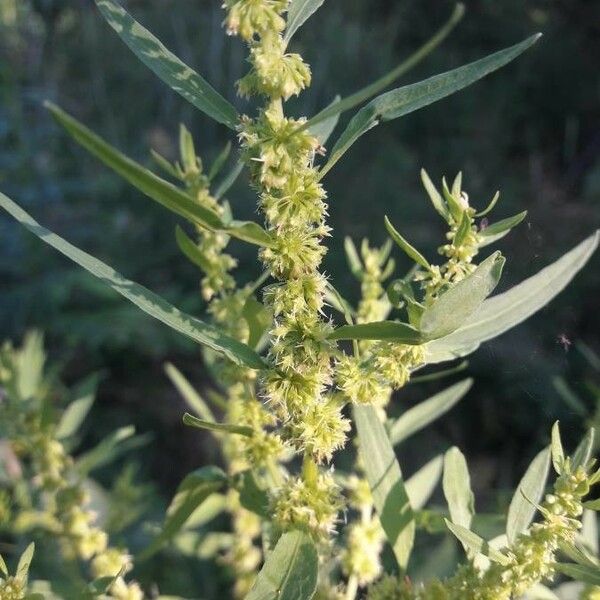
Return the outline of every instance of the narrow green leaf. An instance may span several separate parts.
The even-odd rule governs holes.
[[[427,363],[436,363],[467,355],[475,350],[481,343],[498,336],[526,319],[545,305],[562,291],[587,262],[598,246],[599,233],[596,232],[558,260],[531,277],[506,292],[485,300],[475,315],[470,319],[469,323],[451,334],[427,344]]]
[[[492,224],[483,229],[479,233],[480,235],[486,237],[497,236],[509,231],[524,220],[527,215],[527,211],[523,211],[515,215]]]
[[[334,330],[327,338],[331,340],[347,340],[351,339],[362,340],[387,340],[412,345],[417,345],[422,343],[423,339],[419,331],[410,325],[405,323],[390,321],[372,322],[371,323],[354,325],[344,325]]]
[[[107,265],[77,248],[40,225],[27,213],[6,196],[0,193],[0,206],[10,214],[26,228],[45,242],[98,278],[147,313],[175,330],[225,356],[236,364],[258,369],[266,368],[266,363],[254,350],[225,334],[218,328],[201,321],[180,311],[165,300],[144,287],[125,278]]]
[[[173,212],[192,222],[210,230],[225,231],[234,237],[254,244],[270,246],[273,242],[268,233],[257,224],[252,222],[236,222],[226,223],[213,211],[200,205],[181,190],[169,183],[120,152],[71,116],[52,103],[46,102],[45,105],[59,124],[82,146],[106,165],[147,196]]]
[[[209,171],[208,176],[209,181],[211,181],[216,177],[223,167],[229,156],[231,152],[232,147],[231,142],[228,142],[223,149],[217,156],[211,166]]]
[[[319,143],[324,147],[337,125],[339,120],[339,113],[338,113],[313,125],[309,129],[309,133],[318,139]],[[329,106],[335,107],[340,101],[341,97],[337,95]]]
[[[498,191],[497,190],[492,199],[486,208],[482,211],[475,214],[476,217],[482,217],[490,213],[493,209],[497,203],[500,197],[500,192]]]
[[[600,541],[597,515],[592,511],[585,501],[583,504],[586,510],[584,510],[582,517],[582,527],[580,533],[580,539],[582,544],[591,552],[593,556],[598,556],[600,549]],[[600,505],[600,499],[595,501]]]
[[[26,549],[20,557],[17,565],[16,574],[16,579],[26,582],[28,577],[29,570],[33,557],[35,549],[35,543],[30,543]]]
[[[435,209],[446,222],[449,222],[450,214],[441,194],[440,194],[427,173],[425,169],[421,169],[421,180]]]
[[[594,446],[595,432],[594,428],[590,428],[571,457],[571,465],[574,470],[581,466],[583,467],[587,465],[590,460]]]
[[[198,415],[203,419],[207,421],[215,421],[214,416],[210,408],[200,395],[194,388],[185,376],[171,363],[165,363],[164,368],[165,372],[187,405]]]
[[[458,246],[462,245],[467,235],[471,229],[471,221],[469,216],[466,210],[463,214],[454,238],[454,245]]]
[[[220,423],[202,420],[186,412],[183,417],[183,423],[186,425],[201,429],[213,431],[221,433],[236,434],[242,435],[246,437],[252,437],[254,433],[253,429],[249,427],[236,425],[225,423]]]
[[[422,429],[446,413],[463,398],[472,386],[474,380],[469,378],[455,384],[438,393],[408,410],[395,421],[391,426],[389,435],[391,443],[395,446]]]
[[[520,43],[490,55],[482,59],[445,73],[440,74],[418,83],[396,89],[377,97],[359,111],[352,119],[332,150],[329,160],[321,170],[321,178],[330,170],[359,137],[381,122],[395,119],[427,106],[468,86],[490,73],[509,63],[536,42],[541,34],[536,34]]]
[[[318,572],[318,556],[316,548],[310,538],[306,533],[298,531],[290,531],[281,536],[272,552],[268,554],[265,562],[245,600],[311,600],[316,591]]]
[[[413,510],[419,510],[424,507],[431,496],[438,483],[443,470],[443,456],[439,455],[431,460],[427,463],[407,480],[405,484],[406,490]]]
[[[167,510],[166,517],[161,532],[144,550],[140,555],[139,559],[146,559],[154,554],[177,534],[191,516],[209,496],[223,488],[227,482],[227,477],[224,472],[216,467],[203,467],[186,476],[179,486],[176,494]]]
[[[389,220],[386,215],[384,220],[386,229],[393,240],[413,261],[421,266],[429,272],[431,268],[428,262],[419,251],[414,248],[409,242],[407,242],[395,228]]]
[[[467,552],[471,552],[474,554],[482,554],[495,562],[502,564],[507,564],[508,560],[501,552],[495,549],[487,542],[482,538],[468,529],[455,523],[445,520],[447,527],[456,537],[462,544]]]
[[[359,281],[362,280],[363,272],[363,266],[359,256],[358,252],[354,243],[352,239],[347,235],[344,240],[344,248],[348,264],[352,273]]]
[[[206,273],[210,268],[210,266],[196,243],[189,237],[178,224],[176,227],[176,241],[180,250],[190,261],[201,269]]]
[[[70,403],[61,417],[55,435],[58,440],[62,440],[75,434],[79,429],[89,412],[95,400],[95,394],[91,393],[77,399]]]
[[[321,7],[325,0],[291,0],[288,9],[288,14],[286,30],[284,36],[284,40],[287,44],[299,28]]]
[[[600,586],[600,568],[567,563],[556,563],[554,566],[557,571],[577,581],[596,586]]]
[[[221,182],[216,188],[214,194],[215,199],[220,200],[227,192],[233,185],[243,170],[244,166],[244,161],[239,160],[233,168],[224,178]]]
[[[100,11],[109,24],[139,59],[173,90],[182,96],[193,105],[213,119],[235,130],[239,119],[236,109],[224,98],[204,79],[196,72],[186,65],[163,45],[156,37],[137,22],[116,2],[112,0],[95,0]]]
[[[457,447],[453,447],[447,451],[444,458],[443,491],[448,504],[452,522],[468,529],[470,527],[473,516],[475,512],[474,503],[474,496],[471,488],[469,472],[465,458],[461,451]]]
[[[134,436],[136,429],[132,426],[126,426],[118,429],[109,435],[103,438],[95,447],[79,456],[75,464],[76,470],[81,476],[85,476],[92,471],[108,464],[109,464],[128,451],[147,443],[149,436]]]
[[[343,99],[339,104],[328,106],[309,120],[305,126],[312,128],[316,124],[336,114],[340,114],[365,102],[381,92],[427,57],[435,48],[440,45],[458,23],[464,14],[464,7],[463,3],[457,3],[448,21],[426,42],[400,64],[377,80],[348,97]]]
[[[509,544],[513,544],[520,533],[526,531],[533,519],[536,509],[535,504],[539,503],[543,495],[550,467],[550,449],[546,448],[534,458],[520,482],[510,504],[508,512],[506,533]]]
[[[551,436],[551,455],[554,468],[557,473],[561,475],[565,460],[565,456],[560,433],[559,423],[557,420],[552,427]]]
[[[400,568],[406,570],[414,542],[415,530],[414,515],[403,479],[401,470],[386,432],[375,409],[371,406],[354,406],[354,414],[358,435],[359,449],[380,521]]]
[[[495,288],[500,278],[505,260],[498,251],[479,264],[473,273],[446,291],[430,306],[424,309],[420,322],[420,329],[423,336],[429,339],[436,339],[447,335],[460,328],[464,323],[468,323],[471,317]]]

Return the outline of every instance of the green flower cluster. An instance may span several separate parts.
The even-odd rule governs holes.
[[[181,125],[179,139],[180,161],[172,165],[155,152],[154,157],[162,168],[185,185],[185,190],[193,201],[215,213],[219,218],[228,217],[228,207],[219,203],[210,193],[210,179],[204,172],[202,160],[197,156],[192,136],[185,126]],[[211,300],[217,293],[226,294],[235,287],[235,281],[229,272],[237,266],[237,261],[224,251],[229,241],[229,237],[225,233],[213,231],[197,226],[197,251],[195,255],[195,260],[200,261],[204,276],[201,283],[202,296],[207,301]]]
[[[272,247],[264,249],[261,256],[268,270],[277,281],[266,290],[264,298],[275,318],[269,355],[273,368],[265,377],[263,390],[270,407],[282,423],[286,442],[318,463],[330,460],[334,452],[344,445],[349,424],[342,414],[343,403],[333,389],[332,344],[326,340],[332,326],[322,317],[326,279],[318,270],[326,250],[321,240],[330,234],[325,219],[327,213],[326,195],[313,162],[316,152],[321,151],[319,141],[307,131],[298,131],[304,121],[284,117],[282,102],[310,84],[310,71],[298,55],[286,54],[282,34],[285,22],[278,20],[287,8],[287,2],[241,0],[225,3],[229,31],[240,34],[250,45],[251,72],[239,83],[241,93],[264,95],[268,100],[255,119],[244,117],[240,127],[240,136],[246,161],[273,239]],[[340,504],[338,488],[327,473],[309,479],[290,480],[283,487],[275,506],[276,519],[282,527],[303,526],[319,537],[327,537]]]
[[[33,490],[39,495],[39,508],[34,504],[26,506],[14,517],[13,528],[17,531],[25,531],[35,527],[40,527],[59,537],[63,555],[68,560],[82,560],[90,563],[90,571],[94,578],[120,575],[111,586],[108,597],[117,600],[142,600],[143,594],[137,582],[125,582],[123,577],[132,567],[130,556],[125,552],[110,547],[107,533],[96,525],[97,514],[89,508],[90,499],[74,466],[74,461],[56,437],[56,426],[53,420],[49,420],[46,404],[51,388],[43,377],[44,356],[41,336],[35,332],[27,336],[21,349],[5,344],[0,351],[0,390],[4,390],[5,398],[0,405],[0,422],[9,428],[2,432],[20,464],[31,464]]]
[[[525,532],[520,535],[511,546],[501,551],[505,559],[501,562],[493,562],[487,570],[481,570],[472,562],[460,567],[454,576],[445,581],[435,581],[419,586],[389,577],[372,587],[368,596],[369,600],[506,600],[523,596],[534,584],[552,579],[555,574],[556,554],[561,545],[572,545],[581,527],[581,516],[583,512],[583,500],[588,494],[592,485],[600,481],[600,469],[592,473],[594,462],[573,467],[570,459],[560,460],[555,459],[555,465],[560,473],[554,485],[553,493],[547,495],[544,502],[538,509],[543,518],[539,523],[535,523]]]
[[[469,196],[462,188],[462,173],[457,174],[450,189],[444,177],[442,181],[442,195],[438,192],[425,171],[422,171],[423,183],[435,206],[445,219],[450,228],[446,235],[447,243],[439,247],[438,252],[448,260],[441,266],[431,265],[429,270],[419,272],[414,279],[421,282],[425,292],[424,305],[431,305],[440,294],[472,273],[476,267],[473,261],[484,241],[476,222],[476,217],[482,217],[492,209],[498,198],[498,193],[494,198],[486,210],[479,214],[469,203]]]

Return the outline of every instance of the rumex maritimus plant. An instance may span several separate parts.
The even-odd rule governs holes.
[[[167,513],[163,527],[139,558],[143,560],[177,537],[185,523],[215,494],[222,494],[234,527],[221,560],[229,564],[236,577],[234,594],[251,598],[352,598],[381,575],[384,542],[391,546],[399,571],[407,572],[420,513],[442,471],[450,515],[449,528],[467,548],[468,562],[451,578],[419,585],[389,577],[368,592],[373,598],[510,598],[554,574],[555,553],[561,543],[573,546],[582,500],[598,477],[592,470],[586,438],[571,460],[560,454],[559,433],[554,434],[553,455],[559,477],[554,492],[539,509],[544,521],[529,527],[545,478],[534,471],[535,497],[515,496],[506,551],[494,550],[471,530],[472,504],[466,463],[457,449],[435,459],[405,482],[393,447],[450,408],[465,394],[471,382],[460,382],[390,423],[385,410],[393,392],[405,386],[419,369],[470,354],[481,344],[523,321],[561,291],[597,248],[596,234],[554,263],[507,292],[492,296],[505,262],[498,250],[480,261],[480,253],[524,219],[525,212],[490,224],[478,220],[494,209],[498,194],[479,213],[463,188],[461,173],[437,187],[423,170],[425,192],[448,227],[437,264],[430,263],[387,218],[384,223],[392,242],[378,248],[346,242],[350,269],[361,282],[362,299],[355,310],[320,270],[331,228],[327,223],[327,195],[322,181],[357,139],[382,122],[402,117],[462,89],[516,58],[537,40],[538,35],[469,64],[417,83],[380,93],[439,44],[463,15],[459,5],[445,26],[405,62],[373,84],[344,99],[338,98],[311,119],[288,116],[285,102],[310,87],[311,71],[301,56],[288,50],[294,34],[323,3],[317,0],[225,0],[225,30],[248,43],[250,71],[236,84],[240,96],[255,98],[259,105],[255,116],[242,115],[195,71],[185,65],[113,0],[95,0],[101,13],[134,53],[163,80],[205,114],[234,131],[240,146],[238,165],[216,186],[214,182],[228,158],[226,150],[206,173],[188,130],[180,130],[180,160],[173,165],[158,154],[154,159],[175,185],[121,154],[58,107],[47,104],[54,118],[84,147],[152,199],[193,224],[193,235],[178,227],[175,238],[183,253],[203,271],[201,290],[207,305],[208,321],[191,317],[39,225],[7,197],[0,194],[0,204],[27,228],[159,320],[203,345],[205,361],[220,389],[213,399],[225,415],[222,422],[172,365],[166,369],[196,414],[185,414],[183,423],[211,432],[222,444],[225,470],[205,466],[184,479]],[[246,168],[264,223],[236,221],[224,196],[242,168]],[[256,281],[240,285],[233,276],[236,260],[226,252],[230,237],[257,245],[264,274]],[[353,475],[332,470],[336,453],[346,446],[355,422],[359,454]],[[121,565],[102,594],[118,598],[134,597]],[[405,276],[397,276],[390,254],[395,243],[415,264]],[[341,113],[362,105],[330,149],[326,146]],[[345,510],[358,517],[340,532]],[[331,311],[337,312],[346,324],[337,327]]]

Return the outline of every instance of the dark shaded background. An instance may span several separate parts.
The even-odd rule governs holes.
[[[444,230],[421,188],[418,173],[423,165],[436,180],[462,169],[471,201],[482,208],[499,188],[503,197],[495,213],[498,219],[527,208],[528,220],[499,245],[509,259],[503,287],[535,272],[600,227],[600,3],[590,1],[475,0],[467,3],[467,17],[441,49],[402,80],[405,84],[468,62],[542,30],[545,38],[514,63],[463,92],[364,136],[327,178],[334,235],[324,267],[344,294],[355,299],[359,289],[345,267],[342,246],[344,234],[382,243],[384,213],[432,257]],[[179,121],[191,128],[202,156],[213,159],[232,133],[210,121],[167,88],[136,60],[100,17],[90,0],[0,0],[0,189],[24,205],[45,225],[187,310],[202,312],[196,269],[179,256],[174,239],[174,220],[87,155],[54,125],[41,102],[51,98],[123,150],[148,164],[150,146],[173,158]],[[219,459],[207,438],[180,425],[183,407],[161,372],[164,360],[171,360],[201,386],[205,376],[195,348],[139,312],[0,215],[0,335],[18,339],[28,327],[44,329],[52,356],[63,361],[67,382],[99,368],[105,373],[88,436],[90,444],[115,427],[133,422],[140,431],[154,431],[154,443],[144,450],[144,471],[166,497],[189,469]],[[567,292],[524,325],[482,348],[470,361],[469,371],[476,379],[475,388],[451,415],[407,445],[402,459],[409,471],[453,442],[465,450],[473,469],[480,503],[495,502],[495,491],[510,488],[535,452],[547,441],[550,424],[560,417],[568,439],[580,434],[581,422],[561,403],[550,378],[563,374],[577,387],[590,376],[578,353],[557,342],[562,335],[600,350],[599,328],[600,257],[596,256]],[[313,65],[314,83],[309,93],[289,105],[296,114],[313,114],[337,93],[348,94],[391,68],[437,29],[452,11],[452,3],[387,0],[327,0],[319,14],[300,31],[293,45]],[[235,96],[232,84],[244,71],[242,44],[222,34],[220,2],[189,0],[131,0],[126,3],[135,16],[241,109],[248,110]],[[254,216],[255,202],[241,180],[229,195],[239,218]],[[258,273],[254,247],[233,243],[240,260],[239,278],[246,280]],[[437,383],[408,387],[396,404],[417,402],[441,386]]]

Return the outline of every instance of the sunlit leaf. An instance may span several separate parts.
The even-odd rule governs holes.
[[[397,445],[425,427],[446,413],[466,395],[473,383],[473,379],[467,379],[455,384],[408,410],[392,423],[389,429],[389,435],[392,445]]]
[[[163,299],[146,288],[127,279],[102,262],[82,251],[40,225],[27,213],[6,196],[0,193],[0,206],[3,208],[32,233],[111,287],[120,294],[132,302],[142,310],[175,330],[225,356],[237,364],[259,369],[266,367],[265,362],[254,350],[225,334],[218,328],[183,313]]]
[[[508,512],[506,533],[509,544],[513,544],[519,534],[527,530],[533,519],[536,510],[536,506],[543,496],[550,467],[550,449],[546,448],[534,458],[520,482],[510,504]]]
[[[595,233],[559,259],[533,276],[505,292],[485,300],[475,314],[469,319],[469,323],[449,335],[427,344],[426,363],[435,363],[466,355],[474,351],[481,343],[498,336],[526,319],[548,303],[563,290],[588,261],[598,246],[599,234]]]
[[[505,260],[497,251],[481,263],[472,274],[463,279],[441,294],[431,305],[426,307],[421,316],[419,329],[424,337],[430,339],[436,339],[447,335],[460,328],[464,323],[468,323],[471,317],[495,288],[500,279]]]
[[[406,344],[413,345],[421,344],[424,340],[419,331],[409,324],[392,321],[382,321],[378,322],[354,325],[345,325],[335,329],[327,338],[331,340],[346,340],[350,339],[363,340],[382,340],[393,341]]]
[[[214,416],[210,408],[190,383],[186,377],[171,363],[166,363],[164,367],[165,372],[179,393],[186,403],[198,416],[207,421],[215,421]]]
[[[392,90],[374,99],[355,115],[336,143],[325,166],[321,170],[321,178],[329,171],[358,138],[381,122],[395,119],[427,106],[468,86],[490,73],[509,63],[536,42],[541,34],[536,34],[520,43],[448,72],[437,75],[421,82]]]
[[[405,485],[412,509],[418,510],[424,507],[438,483],[443,470],[443,456],[439,455],[431,460],[422,467],[406,481]]]
[[[402,236],[395,228],[386,216],[384,220],[386,229],[393,240],[413,261],[428,271],[431,269],[430,265],[420,252],[416,249],[406,240]]]
[[[470,477],[466,461],[464,456],[458,448],[454,447],[447,451],[444,458],[443,491],[448,504],[452,522],[468,529],[470,527],[473,516],[475,512],[474,505],[474,496],[471,488]]]
[[[314,125],[359,105],[380,93],[422,61],[442,42],[460,21],[464,13],[464,7],[463,3],[457,3],[448,21],[426,42],[396,67],[371,84],[343,99],[337,104],[328,106],[310,119],[306,125],[312,130]]]
[[[235,130],[239,119],[236,109],[224,98],[204,79],[192,69],[186,65],[163,45],[156,37],[136,21],[116,2],[112,0],[95,0],[100,11],[109,24],[138,58],[172,89],[178,93],[197,108],[215,120]]]
[[[224,222],[216,212],[199,204],[178,188],[123,154],[64,111],[47,101],[46,106],[60,125],[82,146],[106,165],[147,196],[176,214],[192,222],[210,230],[223,231],[236,238],[262,246],[270,246],[273,242],[268,233],[256,223],[239,221]]]
[[[392,548],[399,566],[402,570],[406,570],[414,542],[415,530],[414,515],[403,479],[401,470],[386,432],[375,409],[371,406],[355,406],[354,411],[359,443],[359,448],[377,512],[383,529]]]
[[[284,39],[287,44],[295,33],[321,6],[324,2],[324,0],[290,0],[288,11],[287,24]]]
[[[586,566],[577,564],[563,563],[556,563],[554,566],[557,571],[577,581],[600,587],[600,568],[598,567]]]
[[[474,554],[482,554],[495,562],[502,564],[507,564],[508,560],[501,552],[495,549],[487,542],[482,538],[468,529],[455,523],[445,520],[446,524],[448,528],[464,546],[466,550]]]
[[[279,539],[274,549],[268,554],[265,562],[245,600],[311,600],[316,590],[318,571],[318,556],[316,548],[310,538],[306,533],[298,531],[292,531],[283,534]]]

